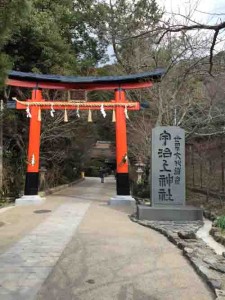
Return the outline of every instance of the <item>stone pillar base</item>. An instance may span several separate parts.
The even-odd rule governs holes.
[[[190,206],[176,206],[178,207],[173,206],[171,207],[167,206],[161,207],[157,206],[153,207],[142,205],[138,205],[137,208],[137,218],[140,220],[161,221],[198,221],[198,220],[202,221],[203,219],[203,210],[200,208],[198,208]]]
[[[121,195],[117,195],[117,196],[110,198],[109,202],[108,200],[108,205],[114,206],[119,205],[123,206],[124,205],[132,206],[136,206],[136,202],[134,198],[129,195],[125,196]]]
[[[15,204],[16,206],[29,205],[40,205],[44,203],[45,202],[45,198],[43,198],[38,195],[25,195],[20,198],[16,199]]]

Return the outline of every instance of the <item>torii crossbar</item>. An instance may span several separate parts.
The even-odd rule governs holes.
[[[126,119],[128,110],[140,110],[140,102],[127,101],[125,93],[125,89],[134,89],[151,87],[155,81],[159,81],[164,72],[163,70],[155,70],[157,71],[125,76],[84,77],[70,77],[55,75],[43,75],[13,71],[9,72],[6,84],[12,86],[32,88],[32,98],[25,101],[16,100],[16,108],[20,110],[26,110],[30,120],[27,168],[24,197],[17,199],[16,204],[40,203],[41,199],[38,195],[39,177],[39,163],[40,145],[41,123],[41,110],[48,110],[70,110],[112,110],[115,115],[116,138],[117,190],[117,197],[122,197],[123,200],[130,195],[128,170],[127,149]],[[46,101],[42,96],[42,89],[49,89],[72,90],[76,89],[91,90],[115,90],[114,99],[109,102],[93,102],[71,101]]]

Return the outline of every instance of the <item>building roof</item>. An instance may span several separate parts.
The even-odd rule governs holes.
[[[94,158],[111,158],[115,159],[115,145],[113,142],[109,141],[97,141],[95,145],[91,148],[91,157]]]

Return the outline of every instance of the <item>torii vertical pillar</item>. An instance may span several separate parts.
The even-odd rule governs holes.
[[[109,201],[109,205],[135,205],[135,200],[130,195],[129,177],[128,168],[127,140],[126,123],[126,118],[123,106],[117,106],[116,109],[116,163],[117,167],[116,172],[116,184],[117,196],[110,199]],[[125,103],[127,102],[124,89],[116,89],[115,92],[115,103]]]
[[[128,170],[127,147],[126,121],[124,110],[124,107],[116,107],[116,162],[117,168],[116,172],[117,186],[117,195],[130,195],[129,180]],[[123,103],[126,102],[125,94],[125,90],[119,90],[119,89],[115,91],[115,102],[119,103]]]
[[[16,200],[16,205],[38,204],[42,203],[44,199],[38,195],[39,181],[39,167],[40,145],[41,122],[38,118],[38,114],[39,106],[31,106],[30,111],[31,115],[29,129],[29,139],[27,159],[27,171],[26,176],[24,196]],[[32,97],[30,102],[39,102],[43,101],[42,97],[42,93],[40,89],[33,89],[32,93]]]

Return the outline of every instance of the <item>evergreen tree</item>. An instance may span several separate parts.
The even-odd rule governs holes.
[[[29,9],[31,2],[30,0],[1,0],[0,3],[0,59],[0,86],[2,86],[3,85],[7,70],[8,69],[10,68],[10,60],[11,62],[9,55],[3,51],[4,46],[6,45],[10,38],[14,29],[15,28],[16,28],[19,20],[23,19],[25,16],[29,11]]]
[[[81,1],[76,1],[68,0],[64,1],[50,0],[33,0],[31,4],[29,15],[20,21],[14,29],[11,37],[5,45],[3,51],[8,54],[13,62],[13,69],[27,72],[28,71],[43,73],[68,74],[80,73],[83,65],[94,67],[98,61],[104,56],[104,45],[98,42],[98,38],[91,35],[93,29],[88,25],[93,12],[85,10],[86,4],[82,4]],[[84,6],[82,10],[81,4]]]

